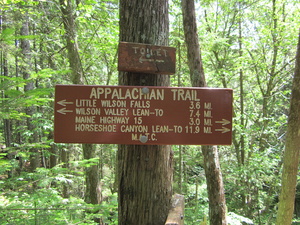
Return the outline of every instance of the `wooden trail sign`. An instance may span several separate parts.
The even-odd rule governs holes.
[[[120,42],[118,52],[118,70],[121,71],[136,72],[155,74],[175,74],[176,49],[172,47],[162,46],[157,46],[153,45],[136,43]]]
[[[158,145],[230,145],[232,141],[232,89],[192,88],[157,87],[131,86],[105,86],[71,85],[56,85],[55,98],[54,141],[62,143],[88,143],[111,144],[135,144]]]

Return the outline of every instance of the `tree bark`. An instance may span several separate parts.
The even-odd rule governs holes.
[[[99,172],[98,165],[92,165],[86,168],[86,185],[85,202],[93,204],[97,204],[101,203],[102,199],[101,195],[102,193],[97,191],[99,188]],[[96,147],[96,145],[92,144],[83,144],[84,152],[83,150],[84,158],[85,159],[90,159],[95,157]]]
[[[63,148],[65,149],[61,149],[60,155],[62,163],[63,162],[64,163],[62,167],[64,168],[68,168],[69,166],[69,151],[67,151],[71,148],[67,149]],[[63,198],[69,198],[70,196],[69,186],[67,182],[65,182],[63,186],[62,195]]]
[[[24,64],[23,62],[22,70],[23,78],[27,81],[30,77],[30,71],[32,70],[31,55],[31,49],[29,40],[25,38],[24,37],[21,41],[21,46],[23,58]],[[33,116],[36,111],[36,110],[35,106],[29,106],[25,109],[27,116],[28,114],[27,123],[27,129],[33,133],[29,139],[30,143],[37,143],[39,138],[37,133],[35,130],[36,126],[34,125],[32,116]],[[40,153],[39,153],[37,148],[31,147],[30,152],[30,168],[31,172],[35,171],[36,169],[40,164]],[[28,18],[25,18],[25,20],[22,25],[20,34],[24,36],[30,35],[29,34],[29,29]],[[32,90],[36,87],[35,86],[33,81],[31,81],[26,83],[24,87],[24,91],[27,92]]]
[[[11,119],[3,119],[4,129],[4,138],[6,147],[10,147],[12,142],[12,123]],[[6,52],[1,50],[1,65],[3,65],[0,70],[1,74],[2,74],[7,77],[9,76],[8,69],[7,55]],[[6,110],[4,111],[7,112],[9,111],[9,107],[5,106],[2,110]],[[7,98],[7,95],[6,97],[3,91],[1,93],[1,98]],[[1,29],[2,31],[2,26]]]
[[[76,4],[71,0],[63,1],[65,0],[60,0],[60,7],[62,14],[63,21],[64,27],[66,33],[65,35],[67,44],[68,58],[70,66],[72,73],[72,80],[73,84],[84,84],[83,80],[83,76],[84,72],[82,68],[81,59],[80,59],[78,43],[76,36],[75,15]],[[98,166],[94,165],[86,169],[86,187],[85,200],[87,203],[98,204],[100,200],[98,196],[97,192],[99,185],[99,171]],[[96,148],[92,144],[82,144],[84,159],[90,159],[95,157]]]
[[[163,225],[167,217],[170,206],[172,194],[173,167],[171,146],[141,145],[119,145],[118,153],[118,177],[119,225],[145,224],[146,225]],[[168,45],[168,27],[169,23],[168,18],[168,0],[120,0],[120,41],[132,42],[159,45]],[[169,86],[169,77],[165,75],[143,74],[120,72],[119,77],[119,85],[162,86]]]
[[[52,168],[56,166],[57,164],[57,160],[58,148],[56,144],[54,143],[53,142],[50,146],[49,153],[50,151],[49,167]],[[48,137],[49,141],[50,140],[54,138],[53,136],[53,132],[50,132],[49,136]]]
[[[290,110],[288,120],[285,148],[283,162],[283,169],[281,191],[279,201],[276,224],[279,225],[291,225],[294,211],[295,194],[296,190],[297,177],[299,160],[300,144],[300,32],[298,42],[296,58],[295,71],[293,80],[292,93],[290,105]]]
[[[226,204],[225,195],[221,170],[219,159],[219,155],[218,151],[217,146],[202,146],[202,151],[204,158],[204,165],[206,178],[208,195],[209,201],[209,218],[210,224],[219,225],[227,225],[226,214]]]
[[[65,37],[67,44],[68,58],[71,70],[72,70],[72,80],[73,84],[83,84],[83,72],[81,64],[81,61],[78,48],[78,44],[76,35],[75,16],[75,10],[76,6],[73,2],[72,0],[66,0],[68,1],[60,0],[60,7],[62,14],[62,18],[65,31]]]
[[[182,5],[183,23],[185,39],[186,44],[187,48],[188,64],[190,72],[190,76],[191,82],[194,87],[205,87],[206,83],[202,60],[197,28],[195,10],[194,0],[182,0]]]
[[[223,183],[222,175],[220,166],[217,146],[202,146],[202,151],[204,158],[204,166],[206,178],[209,201],[209,212],[210,224],[217,225],[226,225],[226,204]],[[201,56],[199,41],[197,31],[197,26],[196,21],[194,0],[182,0],[183,23],[185,36],[185,41],[187,46],[188,62],[189,67],[192,86],[197,87],[205,87],[206,85],[205,76]]]
[[[3,119],[3,133],[5,144],[4,146],[0,144],[0,151],[3,149],[11,147],[12,141],[13,143],[12,136],[13,131],[12,128],[12,120],[10,119]],[[0,68],[0,74],[1,74],[6,77],[9,77],[8,63],[7,54],[5,46],[3,46],[0,52],[0,65],[2,65]],[[3,102],[1,102],[3,112],[8,113],[10,112],[9,106],[4,103],[4,99],[9,97],[5,95],[4,91],[1,91],[1,99],[3,99]],[[1,9],[0,11],[2,14],[2,20],[0,24],[0,31],[6,30],[6,26],[3,25],[3,23],[6,19],[6,17],[2,11]],[[12,175],[12,170],[8,171],[8,176],[11,177]],[[0,79],[0,83],[2,83],[2,79]]]

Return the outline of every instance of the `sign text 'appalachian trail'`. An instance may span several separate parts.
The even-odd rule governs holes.
[[[55,123],[54,136],[55,142],[62,143],[84,143],[117,144],[188,145],[230,145],[232,140],[232,89],[192,88],[125,86],[107,86],[57,85],[55,91]]]

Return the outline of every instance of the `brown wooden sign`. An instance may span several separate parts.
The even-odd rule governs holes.
[[[232,140],[232,89],[192,88],[121,86],[93,86],[71,85],[57,85],[55,91],[55,107],[54,138],[55,142],[64,143],[88,143],[113,144],[180,145],[230,145]]]
[[[119,42],[118,59],[118,70],[121,71],[136,72],[158,74],[175,74],[176,49],[171,47],[150,45],[146,44],[133,43],[123,42]]]

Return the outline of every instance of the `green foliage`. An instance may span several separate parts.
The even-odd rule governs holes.
[[[13,42],[15,30],[11,28],[7,28],[3,30],[2,31],[0,37],[1,42],[6,43],[4,44],[9,44],[9,45],[13,44]]]
[[[206,187],[205,180],[202,180],[202,183],[198,185],[193,184],[188,186],[188,191],[185,195],[185,215],[184,220],[186,224],[192,224],[190,225],[197,224],[201,224],[200,222],[204,220],[208,215],[208,200],[207,191]]]
[[[90,167],[94,165],[97,165],[99,162],[99,158],[93,158],[89,159],[85,159],[78,161],[74,161],[70,163],[74,164],[74,166],[79,167],[86,167],[86,168]]]
[[[12,166],[9,161],[8,162],[5,158],[7,155],[7,153],[0,153],[0,174],[4,174],[12,168]],[[0,181],[0,182],[4,182],[2,181]]]
[[[71,185],[76,179],[80,182],[83,178],[80,176],[71,174],[64,168],[58,166],[51,169],[40,168],[34,173],[23,173],[22,176],[12,178],[7,182],[1,182],[0,187],[2,190],[6,190],[10,189],[10,191],[5,191],[1,196],[0,207],[1,211],[0,216],[0,224],[43,224],[47,223],[60,224],[98,224],[93,220],[96,218],[102,218],[104,222],[108,222],[110,224],[117,224],[117,199],[116,194],[110,195],[101,205],[93,205],[85,203],[81,198],[73,196],[67,199],[62,197],[60,191],[63,184],[67,184]]]

